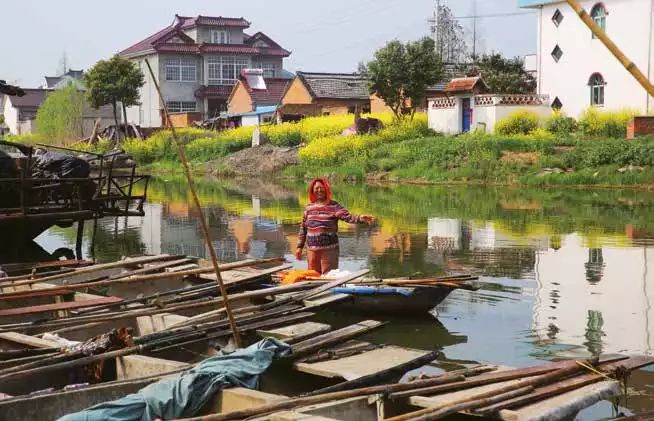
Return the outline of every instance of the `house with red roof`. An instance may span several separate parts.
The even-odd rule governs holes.
[[[141,90],[141,105],[128,108],[128,120],[144,127],[162,127],[162,116],[160,102],[145,63],[146,58],[154,71],[169,111],[173,113],[196,113],[203,118],[214,117],[227,110],[228,99],[243,69],[250,68],[262,69],[266,78],[273,79],[283,75],[283,59],[292,54],[262,32],[257,32],[251,35],[245,32],[252,24],[243,18],[198,16],[188,17],[176,15],[171,25],[120,52],[120,55],[137,63],[146,76],[146,83]]]
[[[228,99],[228,116],[239,117],[241,125],[254,125],[266,122],[271,121],[276,113],[282,99],[292,80],[286,77],[267,78],[263,78],[260,70],[244,70],[242,75],[234,87]],[[250,75],[255,72],[259,72],[253,80]],[[256,79],[257,75],[261,79]],[[250,79],[255,82],[253,84]]]

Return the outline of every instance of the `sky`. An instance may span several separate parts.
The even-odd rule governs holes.
[[[252,23],[249,34],[261,30],[293,54],[284,63],[289,71],[354,72],[360,62],[369,60],[377,49],[391,39],[413,40],[429,34],[429,18],[433,12],[435,0],[235,0],[230,2],[202,0],[59,0],[53,8],[50,0],[11,0],[2,3],[2,14],[12,18],[0,20],[0,78],[27,87],[36,87],[43,84],[43,75],[56,76],[65,52],[69,69],[85,69],[171,24],[175,14],[191,16],[197,15],[243,17]],[[483,52],[499,51],[508,56],[522,56],[536,52],[536,15],[517,7],[517,0],[477,0],[478,49]],[[462,25],[471,28],[474,0],[442,0],[459,18]]]

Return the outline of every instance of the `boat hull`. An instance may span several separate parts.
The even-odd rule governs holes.
[[[389,288],[373,288],[369,289],[357,287],[349,288],[336,288],[333,293],[349,295],[349,298],[340,302],[339,307],[346,310],[369,313],[389,313],[397,316],[408,315],[406,316],[424,315],[446,299],[453,289],[442,287]]]

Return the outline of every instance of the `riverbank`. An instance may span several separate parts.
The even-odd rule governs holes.
[[[337,179],[375,183],[450,184],[525,186],[561,186],[654,188],[654,140],[647,138],[629,141],[618,139],[535,139],[529,136],[498,137],[494,136],[469,136],[449,137],[433,135],[406,140],[381,142],[358,151],[345,144],[341,152],[335,147],[321,144],[323,140],[319,139],[299,149],[297,161],[290,156],[298,149],[267,147],[261,149],[261,156],[255,158],[251,149],[246,155],[252,162],[243,166],[243,157],[237,159],[228,157],[209,161],[192,160],[194,172],[203,175],[301,179],[317,176],[326,176]],[[148,169],[156,174],[168,174],[181,171],[178,164],[170,159],[151,163]],[[245,154],[239,151],[232,156]]]

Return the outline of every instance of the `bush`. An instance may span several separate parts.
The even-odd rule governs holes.
[[[545,129],[549,132],[559,137],[569,137],[576,131],[578,127],[577,122],[574,118],[566,116],[563,112],[555,111],[552,115],[545,120],[544,125]]]
[[[579,130],[582,135],[587,137],[626,138],[626,128],[629,121],[632,117],[638,114],[638,110],[627,109],[615,111],[606,111],[591,107],[585,110],[581,115],[579,119]]]
[[[537,128],[539,124],[539,116],[534,112],[526,110],[519,110],[512,113],[508,116],[496,122],[495,129],[496,134],[505,135],[528,134]]]
[[[428,127],[426,114],[416,114],[413,121],[401,121],[388,125],[378,133],[366,135],[348,136],[333,135],[316,139],[300,150],[300,160],[308,163],[322,165],[332,165],[350,159],[367,159],[372,149],[384,144],[399,142],[405,140],[423,137],[434,133]]]

